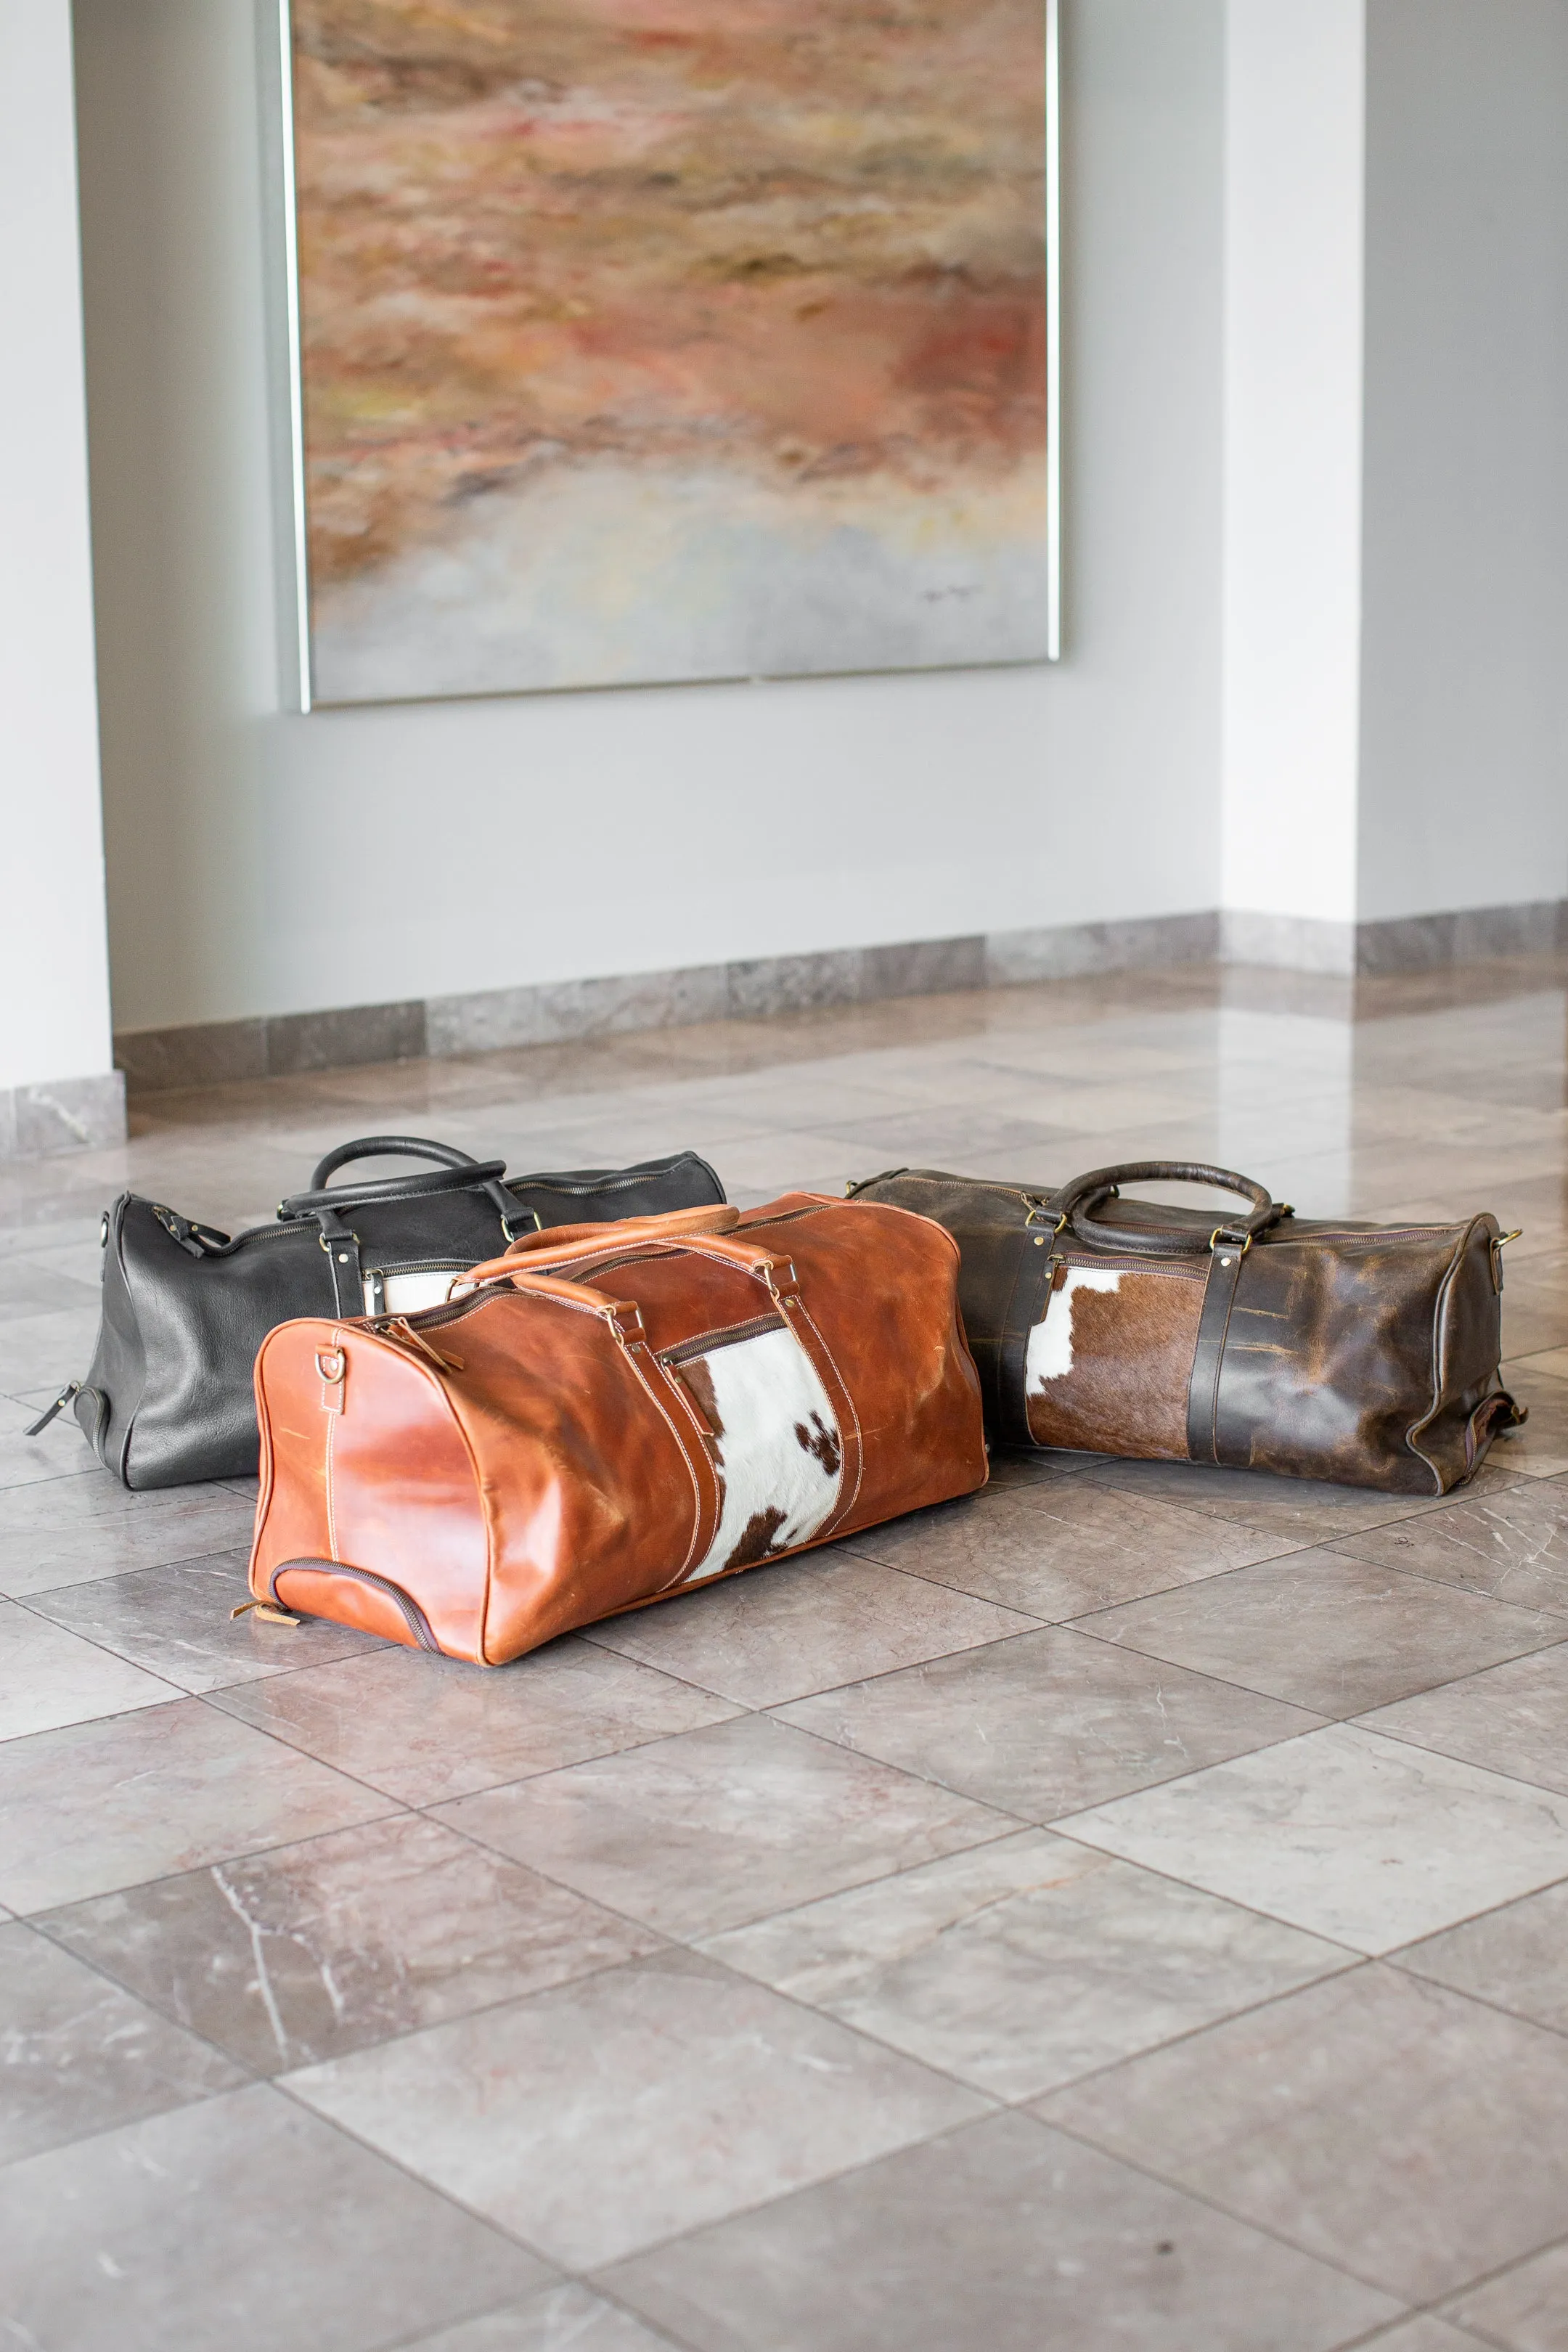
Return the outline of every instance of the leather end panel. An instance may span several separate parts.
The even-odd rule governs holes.
[[[321,1571],[295,1567],[279,1573],[276,1596],[283,1607],[294,1612],[353,1627],[411,1648],[421,1646],[405,1614],[392,1597],[373,1586]]]

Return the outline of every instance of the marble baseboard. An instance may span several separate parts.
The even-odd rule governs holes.
[[[1154,969],[1210,961],[1220,952],[1220,917],[1214,911],[989,934],[985,943],[986,983],[1002,985],[1124,970]]]
[[[1009,931],[545,983],[305,1013],[125,1034],[116,1038],[116,1059],[132,1094],[430,1056],[442,1058],[729,1019],[755,1019],[819,1008],[1127,970],[1167,968],[1211,961],[1333,975],[1412,971],[1479,958],[1545,952],[1568,944],[1568,902],[1552,901],[1356,926],[1226,909]]]
[[[310,1013],[121,1034],[116,1037],[116,1058],[132,1093],[144,1094],[314,1070],[422,1057],[447,1057],[733,1018],[763,1018],[783,1013],[986,986],[990,978],[987,940],[972,936],[531,985]]]
[[[1298,971],[1352,975],[1356,969],[1356,928],[1355,924],[1227,908],[1219,915],[1219,956],[1225,963],[1272,967]]]
[[[117,1065],[131,1093],[136,1095],[211,1086],[268,1076],[421,1058],[428,1052],[426,1006],[421,999],[391,1003],[117,1034],[114,1042]]]
[[[0,1160],[49,1157],[67,1152],[111,1148],[126,1138],[126,1081],[121,1070],[89,1076],[0,1089]]]
[[[1568,945],[1568,899],[1467,909],[1357,925],[1356,970],[1361,973],[1404,972],[1501,957],[1553,953]]]
[[[732,1018],[760,1018],[829,1006],[985,986],[985,940],[977,936],[776,958],[432,999],[427,1006],[428,1053],[443,1056]]]
[[[1228,909],[1218,917],[1219,953],[1223,961],[1347,976],[1413,972],[1491,958],[1552,953],[1568,946],[1568,900],[1549,900],[1355,923]]]

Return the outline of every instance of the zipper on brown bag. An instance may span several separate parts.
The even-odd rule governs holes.
[[[377,1323],[374,1327],[380,1336],[398,1345],[406,1345],[419,1353],[442,1370],[464,1370],[465,1360],[458,1356],[443,1354],[427,1342],[404,1318],[397,1318],[384,1324]]]

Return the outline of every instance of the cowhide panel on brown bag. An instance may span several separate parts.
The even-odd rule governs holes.
[[[1026,1361],[1026,1407],[1030,1437],[1040,1445],[1186,1459],[1186,1384],[1194,1357],[1204,1297],[1203,1274],[1174,1268],[1087,1264],[1058,1258],[1044,1315],[1029,1332]]]
[[[1526,1416],[1500,1383],[1503,1235],[1490,1214],[1417,1227],[1299,1219],[1252,1181],[1225,1170],[1164,1161],[1097,1171],[1067,1185],[1006,1185],[928,1170],[899,1170],[851,1188],[851,1198],[911,1208],[942,1224],[960,1244],[960,1299],[993,1441],[1260,1469],[1407,1493],[1439,1494],[1471,1475],[1496,1435]],[[1238,1192],[1249,1205],[1241,1215],[1121,1199],[1117,1183],[1199,1181]]]

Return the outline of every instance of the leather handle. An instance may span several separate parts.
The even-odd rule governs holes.
[[[338,1145],[316,1165],[310,1187],[280,1202],[277,1213],[285,1222],[316,1218],[325,1234],[342,1237],[341,1211],[470,1190],[483,1192],[496,1211],[507,1244],[514,1240],[513,1221],[528,1214],[538,1224],[537,1212],[523,1209],[505,1184],[506,1163],[502,1159],[479,1162],[460,1149],[426,1139],[377,1135]],[[434,1160],[437,1165],[408,1176],[329,1184],[327,1178],[354,1160],[400,1154]]]
[[[459,1148],[431,1139],[407,1136],[369,1136],[342,1143],[331,1150],[316,1164],[306,1191],[314,1192],[326,1188],[331,1176],[341,1168],[357,1160],[393,1156],[405,1156],[426,1160],[451,1170],[461,1167],[472,1170],[477,1164],[472,1156]]]
[[[635,1302],[616,1299],[606,1292],[546,1274],[514,1273],[511,1287],[525,1295],[534,1296],[589,1313],[609,1323],[624,1339],[642,1335],[640,1310]]]
[[[342,1209],[467,1191],[484,1192],[490,1199],[504,1221],[522,1213],[517,1200],[504,1189],[505,1160],[497,1160],[447,1169],[436,1169],[405,1177],[350,1182],[306,1191],[286,1198],[279,1205],[278,1215],[286,1221],[336,1214]]]
[[[722,1203],[616,1221],[612,1237],[616,1244],[647,1238],[681,1239],[691,1235],[724,1234],[740,1223],[740,1209]],[[611,1238],[603,1223],[547,1228],[521,1236],[505,1254],[510,1260],[548,1250],[552,1261],[568,1256],[575,1250],[584,1255],[604,1250]]]
[[[1062,1225],[1069,1225],[1076,1238],[1093,1246],[1149,1255],[1190,1255],[1206,1254],[1223,1238],[1242,1250],[1286,1214],[1262,1185],[1235,1171],[1205,1163],[1146,1161],[1119,1164],[1080,1175],[1051,1195],[1047,1206]],[[1207,1240],[1169,1226],[1099,1223],[1091,1213],[1118,1193],[1121,1182],[1179,1181],[1205,1185],[1233,1193],[1249,1202],[1247,1214],[1218,1221]]]
[[[612,1257],[617,1266],[629,1258],[675,1250],[731,1266],[758,1280],[775,1297],[793,1294],[795,1287],[793,1262],[767,1248],[701,1228],[724,1211],[672,1212],[668,1216],[629,1221],[609,1228],[595,1227],[593,1237],[576,1242],[563,1250],[509,1251],[504,1256],[473,1267],[453,1284],[455,1296],[468,1287],[509,1281],[521,1289],[558,1274],[569,1281],[572,1267]],[[529,1261],[531,1255],[542,1261],[537,1275]],[[730,1218],[738,1220],[738,1212],[730,1210]]]

